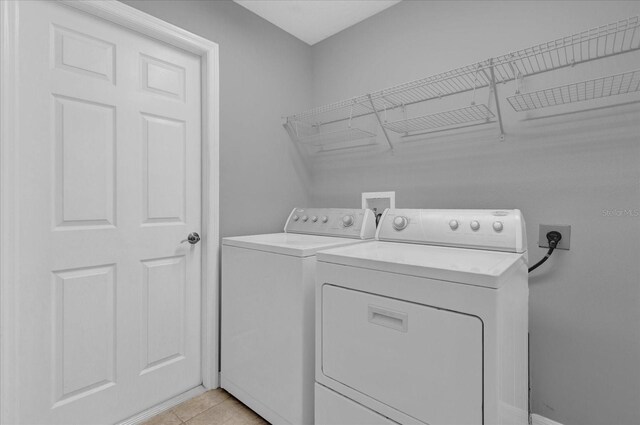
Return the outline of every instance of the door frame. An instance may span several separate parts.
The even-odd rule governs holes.
[[[218,44],[182,29],[115,0],[55,0],[62,4],[92,15],[194,54],[201,58],[202,216],[202,274],[202,313],[201,317],[202,385],[207,389],[219,387],[218,359],[219,353],[219,233],[219,63]],[[13,423],[17,411],[13,388],[17,385],[14,367],[16,342],[20,332],[15,317],[16,251],[19,242],[15,233],[20,218],[17,214],[15,201],[19,186],[16,171],[16,150],[19,136],[16,124],[19,99],[16,90],[19,78],[18,65],[19,52],[18,25],[19,1],[0,0],[0,357],[0,423]]]

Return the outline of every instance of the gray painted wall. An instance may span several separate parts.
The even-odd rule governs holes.
[[[539,223],[572,224],[572,250],[558,253],[531,278],[530,311],[533,411],[566,424],[640,424],[640,217],[606,217],[602,210],[640,208],[640,122],[637,104],[553,118],[525,121],[502,101],[508,140],[499,144],[494,128],[442,135],[401,147],[395,156],[355,157],[318,161],[306,169],[280,125],[280,116],[436,73],[639,13],[640,2],[403,2],[311,48],[239,6],[227,1],[124,1],[130,5],[219,43],[221,75],[221,227],[223,236],[278,231],[291,205],[359,206],[361,191],[396,190],[398,207],[439,208],[520,208],[527,218],[530,258],[536,261],[544,252],[536,246]],[[575,78],[570,72],[588,78],[638,67],[624,57],[560,74],[568,82]],[[525,81],[526,88],[539,88],[559,83],[546,75],[535,82]],[[509,84],[498,89],[503,96],[514,91]]]
[[[521,208],[527,221],[530,259],[536,261],[545,251],[537,247],[538,224],[572,224],[571,252],[559,252],[530,278],[530,314],[533,411],[565,424],[640,424],[640,217],[604,217],[603,209],[640,209],[640,109],[637,104],[551,118],[522,121],[528,114],[515,114],[503,100],[507,141],[499,143],[496,128],[442,134],[399,147],[395,155],[352,156],[314,162],[313,171],[312,202],[317,205],[360,206],[360,192],[395,190],[397,207],[432,208]],[[405,1],[318,44],[313,46],[314,105],[329,103],[448,70],[640,13],[640,2],[435,2]],[[525,88],[536,88],[638,68],[638,53],[631,58],[621,57],[525,81]],[[499,86],[500,95],[513,94],[513,85]],[[445,110],[453,104],[447,98],[438,110]],[[552,114],[551,108],[529,116]],[[468,105],[470,95],[455,102]]]
[[[220,44],[220,218],[221,236],[240,235],[281,231],[290,210],[294,205],[308,205],[309,188],[308,172],[280,123],[281,114],[310,107],[312,83],[311,51],[309,46],[231,1],[187,1],[125,0],[124,3]]]

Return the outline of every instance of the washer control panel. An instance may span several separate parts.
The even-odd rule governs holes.
[[[373,239],[376,231],[375,218],[373,212],[367,209],[312,208],[294,208],[286,222],[284,231],[288,233],[296,233],[355,238],[362,239]]]
[[[527,251],[525,221],[519,210],[456,210],[404,209],[386,209],[382,217],[375,237],[380,240],[469,248],[473,248],[504,251],[521,253]]]

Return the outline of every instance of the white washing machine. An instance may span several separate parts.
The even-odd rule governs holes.
[[[357,244],[374,237],[376,228],[373,213],[369,210],[348,209],[296,208],[289,215],[283,233],[224,238],[222,244],[221,366],[221,386],[272,424],[313,424],[315,286],[316,252],[322,249]]]
[[[449,425],[478,424],[526,424],[528,420],[527,383],[528,286],[525,223],[519,210],[417,210],[396,209],[384,211],[374,242],[322,251],[317,254],[316,317],[316,401],[315,420],[317,425],[412,424]]]

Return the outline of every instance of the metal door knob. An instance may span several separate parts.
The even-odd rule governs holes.
[[[201,239],[198,233],[194,232],[193,232],[188,235],[187,239],[181,241],[181,243],[188,242],[193,245],[197,244],[200,240]]]

